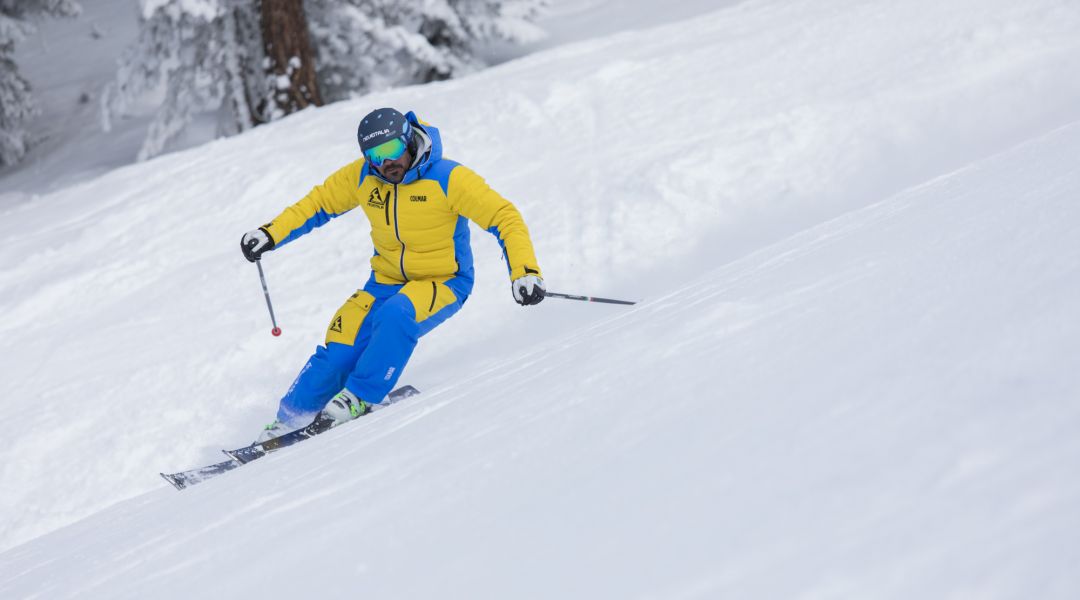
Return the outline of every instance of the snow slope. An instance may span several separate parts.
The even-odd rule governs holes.
[[[1080,127],[1080,121],[1013,150],[817,227],[695,279],[644,306],[573,335],[556,337],[459,382],[434,387],[425,395],[181,494],[168,489],[135,498],[5,554],[3,597],[189,598],[307,597],[450,598],[833,598],[1073,598],[1079,590],[1074,569],[1080,556],[1080,486],[1072,475],[1080,460],[1078,384],[1080,255],[1074,232],[1080,220]]]
[[[285,596],[317,584],[324,596],[423,597],[1074,597],[1079,588],[1067,567],[1077,560],[1077,419],[1078,193],[1080,8],[1045,2],[747,3],[689,21],[554,49],[463,80],[401,90],[301,114],[245,135],[120,170],[2,213],[3,222],[19,224],[0,249],[0,373],[9,443],[0,452],[0,535],[9,550],[0,556],[0,597]],[[216,449],[246,441],[265,420],[343,298],[363,281],[369,248],[362,217],[351,214],[265,260],[284,337],[272,340],[254,272],[234,248],[241,232],[263,221],[350,157],[356,116],[384,103],[414,108],[444,129],[449,154],[471,165],[523,208],[552,289],[647,298],[633,311],[550,301],[528,312],[511,304],[494,242],[476,234],[479,283],[466,311],[425,339],[405,378],[426,394],[180,495],[155,475],[217,459]]]

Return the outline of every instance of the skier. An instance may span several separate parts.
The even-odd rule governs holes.
[[[510,273],[514,300],[525,307],[543,301],[545,287],[527,228],[518,210],[468,167],[443,157],[439,129],[419,120],[412,111],[404,115],[391,107],[371,111],[359,124],[357,136],[363,157],[341,168],[269,223],[242,236],[242,254],[251,262],[359,206],[370,221],[374,251],[370,276],[363,288],[350,297],[329,322],[324,345],[318,346],[282,399],[275,420],[263,429],[257,441],[266,441],[307,424],[320,411],[335,424],[360,417],[381,402],[396,383],[420,338],[459,311],[473,288],[473,263],[467,218],[499,238]]]

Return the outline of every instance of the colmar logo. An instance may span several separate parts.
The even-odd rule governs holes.
[[[386,199],[382,198],[378,189],[377,188],[372,190],[372,191],[367,202],[369,206],[380,209],[384,208],[386,204]]]
[[[410,195],[410,201],[413,202],[425,202],[428,200],[427,199],[426,195]]]

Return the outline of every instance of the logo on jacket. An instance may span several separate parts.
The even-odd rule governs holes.
[[[367,202],[369,206],[379,209],[385,208],[386,203],[386,199],[382,197],[380,193],[378,188],[372,189],[372,191]]]
[[[410,195],[410,201],[413,202],[426,202],[427,200],[427,196],[425,195]]]

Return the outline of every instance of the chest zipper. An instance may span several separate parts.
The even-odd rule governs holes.
[[[394,204],[394,227],[395,235],[401,246],[400,264],[399,264],[403,279],[408,281],[408,278],[405,272],[404,261],[404,257],[406,248],[405,244],[400,235],[399,225],[398,202],[398,187],[396,183],[393,188],[392,200]],[[389,202],[388,204],[387,215],[387,219],[389,219]]]

